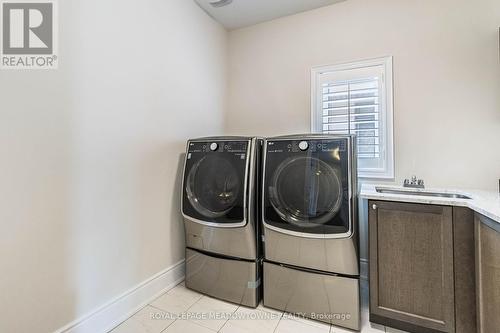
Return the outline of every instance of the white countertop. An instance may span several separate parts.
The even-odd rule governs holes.
[[[363,184],[361,188],[360,198],[367,199],[393,201],[439,205],[458,206],[467,207],[491,219],[496,222],[500,223],[500,195],[498,192],[477,190],[443,189],[428,188],[424,189],[420,189],[406,188],[398,186],[392,186],[372,184]],[[380,193],[376,191],[376,188],[388,188],[406,191],[431,192],[441,192],[463,194],[473,199],[446,198],[429,196],[400,194]]]

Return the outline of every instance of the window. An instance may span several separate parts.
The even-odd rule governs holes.
[[[311,71],[312,132],[330,134],[357,134],[358,171],[359,177],[370,178],[394,178],[392,83],[392,57],[388,57],[338,65],[315,67]]]

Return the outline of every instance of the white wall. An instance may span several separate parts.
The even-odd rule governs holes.
[[[413,174],[423,177],[429,187],[462,187],[497,190],[500,174],[500,150],[496,146],[500,141],[500,80],[499,47],[500,0],[418,0],[349,0],[334,5],[230,32],[229,43],[229,95],[225,126],[228,133],[271,135],[310,131],[310,70],[313,66],[346,62],[389,55],[394,56],[394,90],[396,182],[401,183],[403,179]]]
[[[179,165],[186,139],[193,136],[221,134],[226,86],[226,32],[190,0],[153,0],[137,1],[59,0],[60,24],[60,67],[54,71],[0,71],[0,332],[51,332],[86,313],[183,258],[183,229],[179,213]]]
[[[389,55],[394,56],[395,182],[399,184],[413,174],[423,177],[429,187],[459,187],[497,190],[500,176],[500,95],[499,33],[500,15],[500,0],[418,0],[349,0],[334,5],[229,32],[229,94],[225,128],[228,133],[270,136],[310,131],[310,69],[314,66],[347,62]],[[366,210],[361,208],[361,258],[367,258]]]
[[[500,85],[500,70],[498,48],[499,1],[495,0],[468,1],[464,0],[350,0],[339,4],[229,33],[229,95],[226,100],[226,32],[189,0],[101,1],[60,1],[60,68],[55,71],[0,71],[0,332],[51,332],[100,305],[183,257],[183,233],[178,200],[180,160],[186,138],[221,133],[224,121],[226,133],[270,135],[309,131],[309,71],[312,66],[389,55],[394,55],[395,89],[396,182],[415,172],[431,186],[458,186],[495,189],[500,170]]]

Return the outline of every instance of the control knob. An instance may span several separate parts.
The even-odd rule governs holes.
[[[214,142],[215,143],[211,143],[210,146],[210,150],[212,151],[216,151],[218,148],[218,144]]]
[[[308,142],[306,141],[301,141],[298,146],[299,146],[299,149],[303,151],[307,150],[309,146]]]

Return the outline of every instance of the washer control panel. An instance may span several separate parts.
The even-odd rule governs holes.
[[[188,153],[198,153],[203,152],[208,153],[212,152],[216,153],[220,152],[239,153],[246,153],[249,143],[248,141],[209,141],[205,142],[189,142]]]
[[[211,146],[209,146],[211,151],[216,151],[219,147],[218,143],[214,142],[209,145]]]

